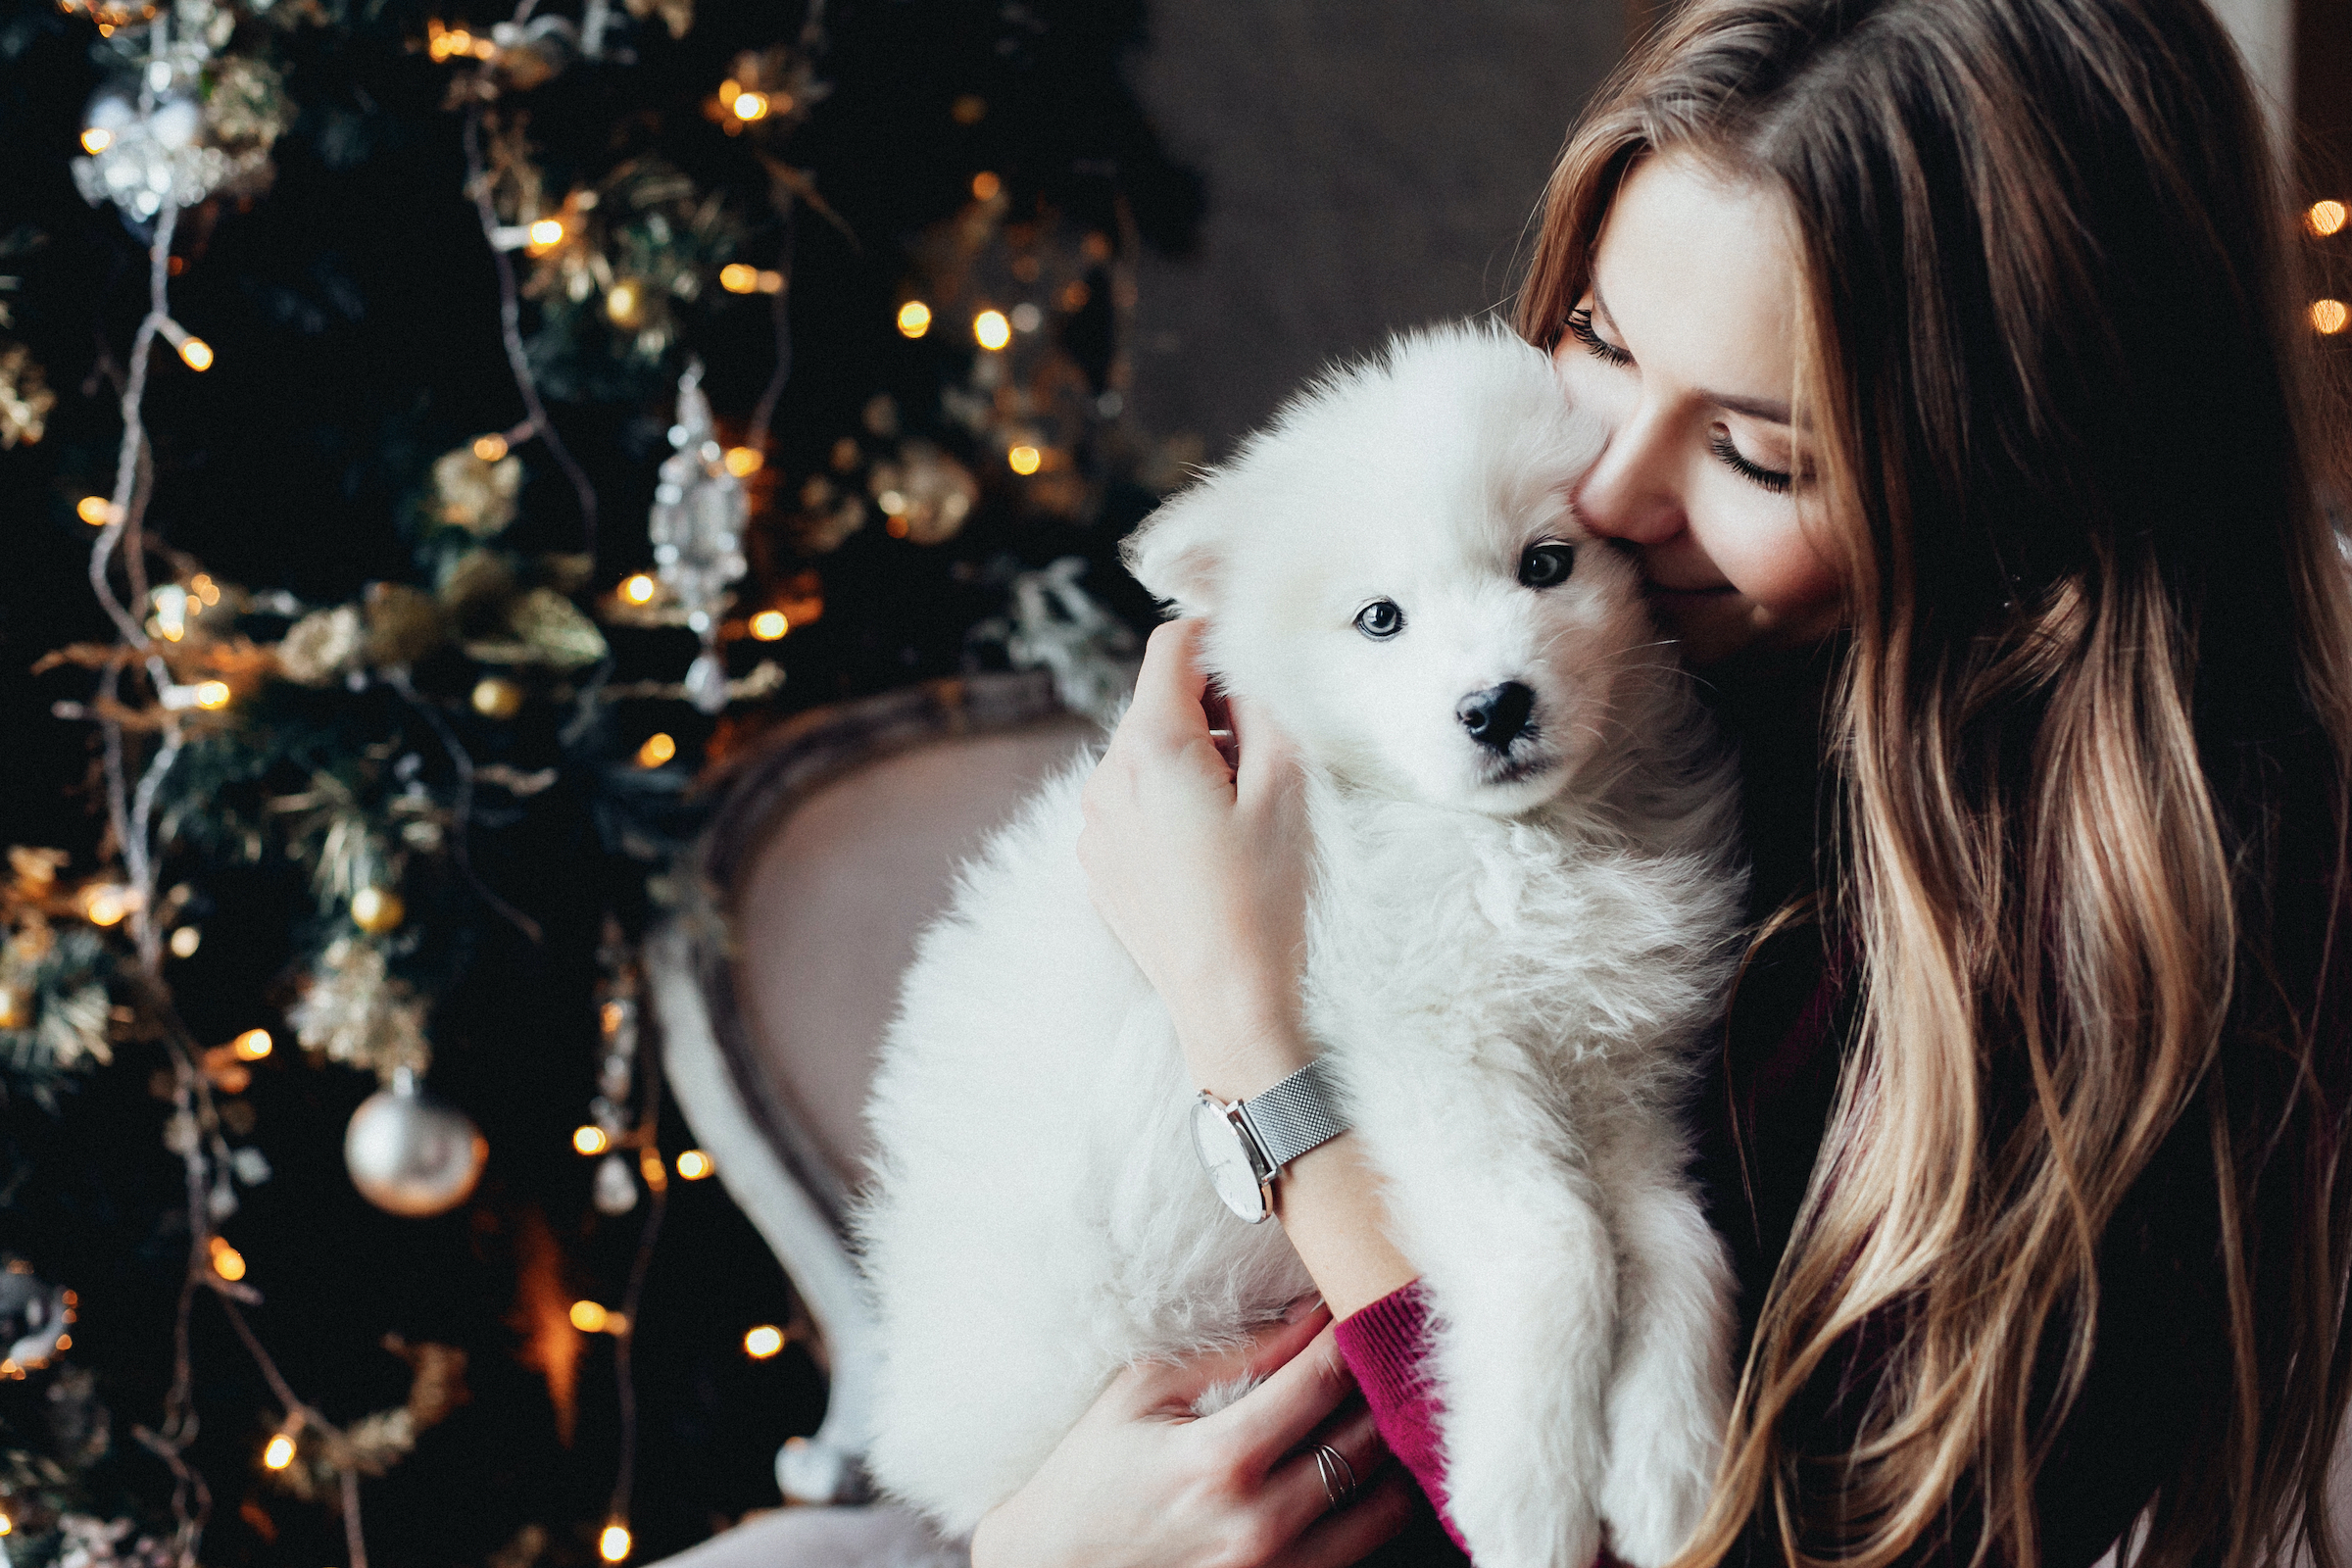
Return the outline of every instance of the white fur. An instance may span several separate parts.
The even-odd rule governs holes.
[[[1577,528],[1565,495],[1599,446],[1539,352],[1494,328],[1459,326],[1400,338],[1381,361],[1327,376],[1218,470],[1160,510],[1127,547],[1138,579],[1209,622],[1204,659],[1226,687],[1266,704],[1305,754],[1317,853],[1303,1011],[1436,1308],[1450,1508],[1482,1568],[1587,1568],[1601,1541],[1637,1568],[1665,1562],[1695,1528],[1717,1458],[1731,1369],[1730,1270],[1695,1202],[1679,1108],[1699,1031],[1718,1011],[1740,893],[1731,771],[1641,605],[1632,564]],[[1211,1195],[1187,1129],[1193,1094],[1165,1009],[1090,905],[1075,857],[1083,766],[1050,784],[965,873],[953,908],[921,941],[869,1109],[880,1156],[859,1231],[887,1346],[871,1469],[884,1486],[959,1533],[1026,1480],[1121,1365],[1230,1345],[1310,1287],[1278,1224],[1242,1225]],[[1514,679],[1535,691],[1534,730],[1501,758],[1472,741],[1454,714],[1461,697]],[[1517,580],[1524,549],[1550,538],[1578,546],[1568,580],[1539,591]],[[1375,642],[1354,627],[1356,611],[1381,596],[1403,608],[1402,633]]]

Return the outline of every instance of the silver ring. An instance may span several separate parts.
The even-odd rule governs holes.
[[[1314,1450],[1314,1456],[1330,1507],[1335,1510],[1345,1505],[1355,1493],[1357,1483],[1351,1465],[1330,1445],[1318,1445]]]

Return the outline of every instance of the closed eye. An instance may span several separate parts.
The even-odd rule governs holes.
[[[1633,366],[1635,362],[1630,353],[1602,337],[1595,326],[1592,308],[1579,308],[1571,312],[1567,319],[1567,328],[1571,336],[1594,357],[1613,367],[1624,368]]]
[[[1792,487],[1793,475],[1788,471],[1767,468],[1745,458],[1732,441],[1727,429],[1719,426],[1711,433],[1710,446],[1711,454],[1740,475],[1771,493],[1788,494]]]

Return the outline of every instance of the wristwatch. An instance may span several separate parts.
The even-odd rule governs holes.
[[[1197,1150],[1215,1193],[1240,1218],[1254,1225],[1273,1213],[1273,1185],[1283,1166],[1348,1129],[1333,1108],[1317,1060],[1257,1095],[1226,1103],[1203,1092],[1193,1109],[1192,1127]]]

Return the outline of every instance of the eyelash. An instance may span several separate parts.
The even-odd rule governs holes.
[[[1593,325],[1591,310],[1581,308],[1571,312],[1567,319],[1567,328],[1571,335],[1593,356],[1614,367],[1628,367],[1634,363],[1631,355],[1600,337]]]
[[[1717,430],[1711,436],[1710,447],[1711,454],[1742,477],[1774,494],[1788,494],[1792,487],[1792,476],[1789,472],[1766,468],[1753,463],[1740,454],[1733,443],[1727,431]]]
[[[1774,494],[1788,494],[1792,488],[1792,473],[1756,466],[1739,452],[1726,431],[1715,431],[1710,441],[1711,454],[1743,478]],[[1625,368],[1634,364],[1632,355],[1601,337],[1594,326],[1591,309],[1580,308],[1569,313],[1566,329],[1591,355],[1614,367]]]

